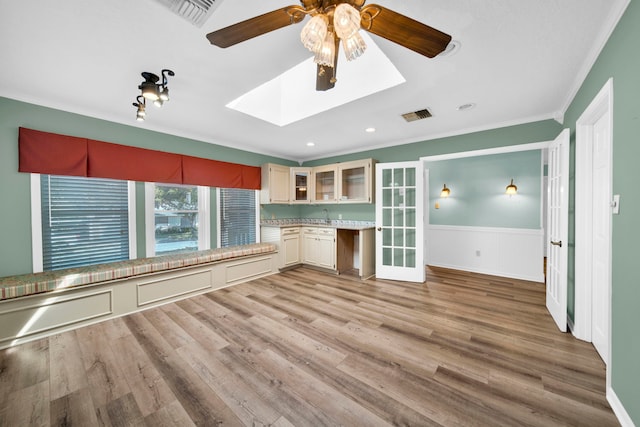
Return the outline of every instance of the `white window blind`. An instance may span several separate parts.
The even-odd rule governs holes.
[[[256,235],[256,214],[257,210],[256,201],[256,190],[237,189],[219,188],[219,217],[220,239],[220,247],[226,247],[244,244],[253,243],[257,242]]]
[[[41,175],[41,188],[43,267],[44,271],[124,260],[129,259],[129,241],[128,186],[127,181],[78,177]]]

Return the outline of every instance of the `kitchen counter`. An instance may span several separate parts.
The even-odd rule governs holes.
[[[339,220],[331,220],[327,222],[321,219],[272,219],[270,220],[262,220],[260,224],[263,227],[275,227],[280,228],[301,226],[324,227],[337,229],[356,230],[363,230],[375,228],[375,221]]]
[[[281,268],[304,264],[319,265],[341,274],[350,272],[364,279],[375,275],[375,221],[369,221],[309,219],[273,219],[261,221],[261,235],[262,241],[273,242],[280,245],[281,251]],[[303,231],[306,226],[314,229],[331,229],[336,231],[330,233],[329,240],[332,246],[323,250],[307,247],[306,243],[311,244],[316,243],[320,240],[325,241],[327,236],[323,239],[316,238],[316,233],[311,230]],[[327,259],[321,262],[312,258],[311,254],[317,255],[319,253],[327,254]],[[330,232],[325,233],[319,233],[325,235]]]

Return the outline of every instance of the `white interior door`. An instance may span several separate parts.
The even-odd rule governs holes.
[[[419,282],[425,282],[425,271],[423,251],[423,243],[424,229],[423,214],[424,208],[423,169],[421,160],[411,162],[387,163],[376,163],[376,277],[386,279]]]
[[[593,344],[606,364],[608,360],[609,320],[609,282],[611,274],[610,267],[611,255],[610,251],[611,211],[610,202],[612,198],[612,182],[610,166],[611,158],[611,146],[608,114],[605,114],[596,121],[593,126],[593,163],[592,212],[593,216],[592,253],[592,340]]]
[[[567,271],[568,249],[568,209],[569,155],[569,142],[570,134],[568,129],[564,129],[560,134],[550,145],[548,149],[548,189],[547,220],[548,230],[546,292],[546,306],[560,330],[566,333],[567,325]]]

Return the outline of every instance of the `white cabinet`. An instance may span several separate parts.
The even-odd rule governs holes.
[[[280,256],[281,262],[279,267],[281,268],[293,266],[301,263],[300,248],[300,227],[281,228]]]
[[[360,160],[313,167],[289,167],[270,163],[262,165],[262,181],[261,204],[289,204],[312,203],[373,203],[374,173],[373,169],[375,161],[371,159]]]
[[[261,176],[261,203],[266,204],[289,203],[290,189],[290,167],[270,163],[262,165]]]
[[[323,166],[315,167],[313,169],[313,181],[315,189],[313,195],[312,201],[316,203],[335,203],[337,200],[337,164],[332,164]]]
[[[305,264],[313,265],[324,268],[335,270],[336,262],[335,263],[336,256],[335,229],[331,228],[315,227],[302,227],[302,241],[303,248],[302,252],[303,256],[302,261]]]
[[[310,203],[313,193],[312,168],[300,167],[290,168],[291,191],[290,198],[291,203]]]
[[[301,251],[300,230],[299,226],[284,227],[274,226],[263,226],[261,228],[261,242],[275,243],[278,247],[279,253],[278,268],[288,268],[302,263]]]
[[[353,161],[338,164],[338,180],[338,203],[373,203],[373,159],[364,159],[362,160]]]

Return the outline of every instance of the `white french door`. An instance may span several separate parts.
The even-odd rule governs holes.
[[[547,216],[548,235],[547,250],[546,301],[546,306],[560,330],[566,333],[567,327],[567,272],[568,250],[568,219],[569,165],[569,142],[570,134],[569,129],[564,129],[560,134],[550,145],[548,149],[548,193]]]
[[[425,282],[424,249],[423,245],[424,235],[423,213],[424,209],[423,166],[420,160],[410,162],[386,163],[376,163],[376,277],[386,279],[419,282]]]

